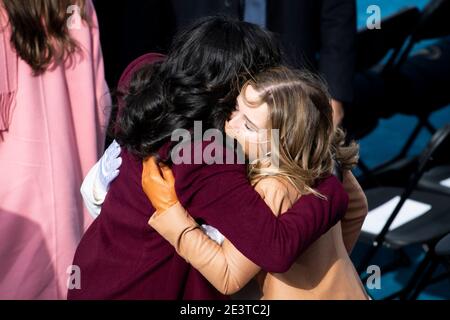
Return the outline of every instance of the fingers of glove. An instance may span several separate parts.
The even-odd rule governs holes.
[[[173,186],[175,183],[175,179],[172,170],[167,165],[163,164],[159,166],[162,173],[162,175],[164,179],[168,185]]]
[[[115,170],[106,177],[106,180],[108,188],[109,188],[110,183],[114,180],[116,179],[119,174],[120,171],[119,170]]]
[[[107,147],[105,152],[109,154],[109,153],[113,152],[114,149],[116,149],[116,147],[113,141],[108,147]]]
[[[154,157],[150,157],[143,162],[142,185],[144,191],[157,212],[162,212],[168,209],[178,201],[175,190],[174,185],[170,185],[162,176],[162,170],[165,170],[165,174],[169,181],[174,181],[170,171],[168,172],[164,165],[158,165]]]
[[[157,182],[160,184],[164,182],[160,169],[156,162],[156,158],[154,157],[149,157],[148,159],[144,160],[143,165],[142,182],[143,186],[145,184],[151,184]]]
[[[115,158],[116,158],[120,155],[121,151],[121,148],[119,144],[114,140],[110,146],[112,148],[111,152],[111,156]]]
[[[104,159],[105,166],[111,165],[110,164],[111,160],[112,161],[119,156],[121,152],[121,148],[119,144],[114,140],[108,147],[105,151],[103,157],[102,155],[102,159]]]
[[[112,161],[109,159],[105,159],[104,163],[103,161],[103,165],[102,169],[105,176],[107,176],[112,170]]]
[[[164,185],[167,202],[169,205],[178,202],[178,198],[175,189],[175,179],[172,171],[168,166],[164,165],[160,165],[160,169],[162,173],[164,180]]]
[[[106,150],[105,151],[103,156],[101,157],[108,160],[111,156],[115,148],[113,144],[110,144]]]
[[[106,152],[111,153],[111,154],[117,152],[117,150],[120,150],[120,145],[116,142],[118,141],[114,140],[113,141],[108,147],[106,150]]]
[[[121,157],[117,157],[119,158],[115,158],[112,162],[111,160],[111,166],[110,171],[115,171],[119,169],[122,164],[122,159]]]

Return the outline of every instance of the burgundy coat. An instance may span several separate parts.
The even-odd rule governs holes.
[[[173,247],[146,223],[154,211],[141,186],[142,162],[124,150],[122,156],[123,161],[118,178],[113,182],[105,200],[100,215],[87,230],[78,247],[73,263],[81,268],[81,289],[69,290],[68,299],[226,299],[197,271],[178,256]],[[348,197],[339,181],[333,176],[323,180],[317,187],[318,191],[327,196],[328,200],[322,200],[312,195],[303,196],[288,212],[277,218],[249,183],[247,178],[245,164],[206,164],[190,165],[182,164],[172,166],[176,181],[176,190],[180,201],[193,217],[217,228],[247,257],[268,272],[285,272],[304,250],[344,216],[347,208]]]

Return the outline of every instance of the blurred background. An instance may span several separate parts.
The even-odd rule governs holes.
[[[402,148],[420,120],[416,116],[404,114],[395,114],[387,118],[381,118],[374,130],[359,140],[361,157],[366,163],[368,167],[373,169],[389,160],[394,158]],[[422,242],[407,247],[405,251],[409,259],[404,266],[400,266],[395,270],[382,276],[382,289],[368,289],[375,299],[383,299],[407,286],[425,255]],[[397,0],[393,1],[385,0],[377,1],[357,0],[357,21],[358,29],[364,29],[367,15],[365,9],[372,4],[380,5],[382,17],[386,18],[407,8],[416,7],[423,10],[430,1],[424,0]],[[450,299],[450,279],[435,284],[431,284],[420,292],[416,299]],[[429,120],[435,128],[441,128],[450,122],[450,105],[442,103],[436,110],[430,113]],[[406,155],[407,158],[413,158],[421,153],[430,141],[432,134],[427,130],[421,130]],[[441,39],[425,39],[415,43],[411,50],[410,56],[419,54]],[[383,249],[376,260],[383,263],[396,257],[395,250]],[[352,255],[353,261],[359,261],[367,249],[367,245],[360,243]],[[434,275],[448,271],[444,266],[440,266]],[[445,82],[445,87],[450,88],[450,82]],[[440,218],[431,224],[440,224]],[[358,170],[357,175],[361,178],[362,172]],[[447,67],[449,62],[448,57],[446,61]],[[400,183],[401,187],[407,183]],[[450,15],[446,12],[448,20]]]

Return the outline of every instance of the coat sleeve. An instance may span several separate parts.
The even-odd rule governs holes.
[[[345,246],[349,254],[350,254],[360,234],[361,229],[368,211],[368,206],[367,199],[361,187],[356,179],[351,172],[348,170],[344,172],[343,178],[344,188],[348,194],[349,198],[349,202],[347,211],[341,221],[343,238]]]
[[[225,239],[221,246],[212,240],[203,232],[195,221],[181,205],[179,202],[161,214],[153,214],[149,221],[149,225],[154,229],[172,245],[180,256],[182,257],[202,274],[217,290],[223,294],[228,295],[235,293],[244,287],[258,272],[260,268],[248,259],[234,247],[232,243]]]
[[[248,182],[245,165],[237,164],[181,164],[172,166],[176,182],[176,190],[182,204],[194,218],[204,220],[206,224],[214,226],[246,257],[265,271],[280,273],[287,271],[299,255],[313,242],[338,222],[346,211],[348,198],[342,186],[334,176],[330,176],[319,183],[316,190],[327,196],[327,200],[321,199],[313,195],[302,196],[285,214],[278,218],[273,215],[272,211]]]
[[[217,290],[223,294],[228,295],[234,294],[240,290],[262,269],[258,266],[248,259],[226,238],[221,246],[208,237],[199,227],[195,221],[181,205],[179,202],[161,214],[153,214],[149,221],[149,225],[153,228],[171,244],[176,249],[177,253],[201,273]],[[292,206],[287,194],[287,190],[274,181],[275,184],[265,183],[262,187],[256,186],[256,189],[266,203],[277,216]]]

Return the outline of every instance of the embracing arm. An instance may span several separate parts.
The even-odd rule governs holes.
[[[241,164],[218,164],[216,160],[215,164],[176,164],[172,166],[173,173],[175,177],[175,189],[181,203],[195,219],[203,219],[206,223],[215,227],[246,257],[265,271],[279,273],[287,271],[299,255],[313,242],[332,227],[342,218],[346,211],[348,198],[338,179],[332,176],[322,180],[316,187],[317,191],[327,196],[327,201],[312,195],[303,196],[284,214],[278,218],[273,215],[272,211],[265,203],[247,180],[246,166]],[[228,150],[221,145],[216,148],[216,155],[223,153],[223,163],[229,163]],[[203,152],[211,143],[204,142],[199,152]]]
[[[178,201],[165,211],[153,214],[149,221],[149,225],[153,228],[175,248],[178,254],[194,267],[219,291],[223,294],[230,295],[242,289],[261,269],[248,259],[234,247],[232,243],[225,238],[221,246],[213,241],[201,230],[199,226]],[[283,188],[277,188],[277,180],[274,184],[266,183],[261,187],[257,186],[256,190],[271,208],[276,215],[289,208],[292,204],[287,197],[287,194],[283,195]],[[152,179],[146,179],[144,173],[143,178],[143,189],[156,208],[162,194],[172,194],[176,197],[175,193],[162,189],[171,187],[161,179],[163,186],[159,183],[152,183]],[[152,174],[160,175],[157,171]],[[170,175],[169,180],[174,179]],[[171,175],[170,171],[165,173]],[[166,207],[171,203],[167,202]]]
[[[217,290],[223,294],[228,295],[235,293],[244,287],[258,272],[260,268],[248,259],[235,248],[231,242],[225,239],[221,246],[209,238],[200,228],[200,227],[179,202],[161,214],[154,214],[149,221],[149,225],[153,228],[175,248],[178,254],[182,257],[202,274]]]
[[[289,210],[279,218],[274,217],[271,210],[248,182],[244,165],[230,164],[214,164],[212,165],[174,165],[173,170],[176,180],[176,190],[184,207],[189,208],[190,214],[197,218],[201,218],[218,229],[232,242],[235,247],[254,263],[258,265],[265,271],[280,273],[287,271],[298,256],[313,242],[332,227],[344,215],[347,205],[347,196],[338,180],[332,176],[322,181],[317,187],[318,191],[327,196],[327,200],[320,199],[313,195],[305,195]]]

